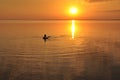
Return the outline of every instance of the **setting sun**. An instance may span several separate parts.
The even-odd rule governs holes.
[[[70,13],[73,14],[77,14],[78,11],[76,7],[72,7],[71,9],[70,7]]]

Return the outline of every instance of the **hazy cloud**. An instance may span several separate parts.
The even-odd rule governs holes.
[[[102,2],[109,1],[113,1],[111,0],[85,0],[85,1],[93,3],[91,2]]]
[[[105,12],[120,12],[120,10],[108,10]]]

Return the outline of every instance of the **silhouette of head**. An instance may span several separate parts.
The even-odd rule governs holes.
[[[44,37],[46,37],[46,34],[44,34]]]

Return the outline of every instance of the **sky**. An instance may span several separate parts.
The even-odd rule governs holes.
[[[120,19],[120,0],[0,0],[0,17],[1,21],[3,19],[26,19],[30,20],[35,19]],[[70,14],[69,10],[71,7],[75,7],[78,8],[78,13],[75,15]]]

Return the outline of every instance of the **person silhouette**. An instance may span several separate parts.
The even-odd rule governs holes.
[[[47,35],[45,34],[44,33],[43,39],[47,39]]]
[[[44,34],[43,38],[46,43],[46,40],[50,38],[50,36],[48,36],[45,34]]]

